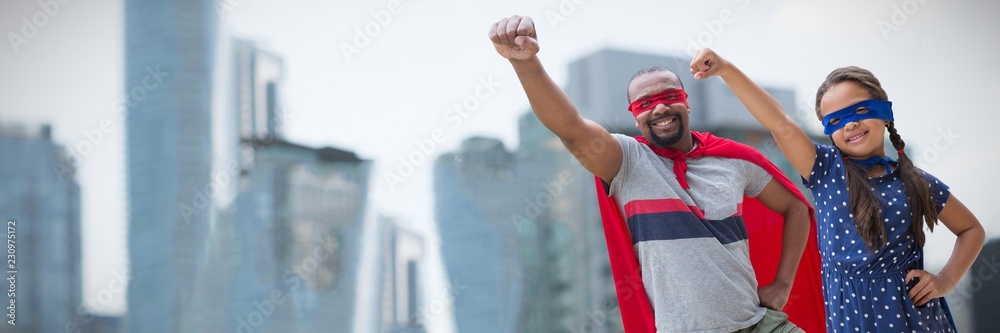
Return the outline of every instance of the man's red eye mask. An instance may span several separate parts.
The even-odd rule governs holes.
[[[629,105],[629,110],[636,118],[643,112],[654,109],[657,105],[664,104],[668,105],[673,104],[682,104],[688,107],[686,92],[682,89],[669,89],[665,91],[642,99],[637,100]]]

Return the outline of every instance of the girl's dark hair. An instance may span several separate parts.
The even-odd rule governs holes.
[[[867,170],[862,166],[849,160],[841,149],[840,154],[845,157],[846,178],[851,207],[858,231],[868,247],[873,250],[884,246],[887,241],[887,234],[882,218],[881,200],[874,192],[874,188],[868,181],[866,176]],[[938,221],[935,201],[930,194],[929,185],[921,170],[915,167],[906,154],[899,154],[897,169],[904,185],[912,220],[911,231],[918,245],[922,247],[925,240],[923,228],[925,222],[931,232]],[[887,94],[876,77],[870,71],[854,66],[850,66],[837,69],[830,73],[817,91],[816,100],[816,116],[821,119],[820,104],[822,98],[831,86],[844,82],[853,82],[866,90],[872,99],[888,100]],[[898,151],[905,149],[905,143],[894,126],[894,122],[890,121],[886,126],[889,133],[889,138],[894,148]]]

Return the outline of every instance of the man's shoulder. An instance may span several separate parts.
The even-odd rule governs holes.
[[[619,133],[610,133],[613,137],[620,141],[634,141],[638,143],[638,141],[635,137]]]
[[[611,133],[612,137],[616,139],[624,150],[637,150],[642,151],[644,147],[648,150],[648,146],[644,143],[640,141],[635,137],[619,133]]]

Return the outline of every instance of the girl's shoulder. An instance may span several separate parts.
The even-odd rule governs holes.
[[[931,196],[938,205],[939,212],[944,206],[951,194],[950,191],[950,187],[946,183],[930,173],[922,169],[917,168],[919,172],[921,172],[928,185],[930,194]]]
[[[803,179],[806,186],[812,190],[818,187],[827,188],[831,186],[847,186],[844,175],[843,158],[840,152],[836,147],[829,145],[825,145],[813,142],[816,149],[816,159],[814,163],[808,179]]]
[[[932,174],[921,168],[918,167],[916,168],[928,182],[929,183],[933,184],[935,183],[939,183],[943,184],[943,181],[942,181],[937,177]]]
[[[823,158],[832,159],[842,159],[839,149],[833,145],[829,145],[813,142],[816,149],[817,155],[818,160],[822,154]]]

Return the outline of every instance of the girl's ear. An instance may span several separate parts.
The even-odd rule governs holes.
[[[889,126],[889,121],[884,121],[884,126],[887,127]]]

